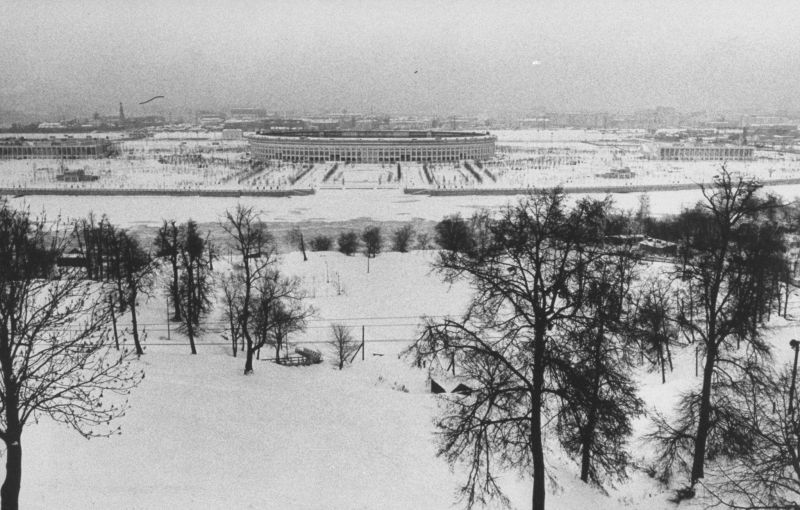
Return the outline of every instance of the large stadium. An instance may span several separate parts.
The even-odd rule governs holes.
[[[351,163],[391,163],[403,161],[412,162],[453,162],[463,160],[486,160],[494,157],[496,137],[488,133],[432,131],[261,131],[248,137],[252,157],[263,161],[275,160],[303,162],[341,161]]]

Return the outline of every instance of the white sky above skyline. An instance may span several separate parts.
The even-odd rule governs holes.
[[[113,114],[121,100],[130,116],[173,110],[256,106],[274,110],[426,113],[430,114],[528,112],[538,109],[627,111],[664,105],[689,110],[767,109],[800,109],[800,2],[703,1],[504,2],[452,1],[213,1],[17,1],[5,2],[0,23],[0,109],[81,114]],[[166,96],[162,102],[143,107],[136,104],[158,94]]]

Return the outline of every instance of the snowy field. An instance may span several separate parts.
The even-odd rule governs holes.
[[[322,350],[330,322],[347,323],[357,338],[365,331],[366,357],[341,372],[329,365],[288,368],[257,360],[253,377],[242,377],[243,358],[233,358],[219,331],[219,314],[209,318],[213,328],[200,339],[197,356],[191,356],[185,338],[164,328],[165,302],[159,295],[148,302],[141,320],[147,332],[146,353],[140,362],[147,376],[132,396],[130,412],[120,421],[122,436],[87,441],[64,427],[45,422],[27,428],[22,442],[25,453],[21,502],[23,508],[208,509],[239,508],[324,510],[377,509],[454,509],[454,492],[465,473],[462,466],[451,472],[444,460],[436,457],[433,421],[437,413],[437,398],[428,392],[427,373],[397,357],[417,333],[418,316],[458,314],[470,295],[465,285],[443,285],[428,268],[434,252],[384,253],[373,259],[367,275],[365,257],[313,252],[305,264],[298,252],[285,255],[282,268],[301,277],[317,312],[307,332],[291,338],[292,343]],[[553,436],[548,438],[547,469],[557,482],[548,494],[548,509],[569,510],[578,508],[672,510],[671,492],[659,486],[641,470],[633,469],[630,480],[602,493],[578,481],[579,466],[562,454]],[[694,375],[693,351],[676,352],[676,369],[662,386],[659,374],[640,371],[638,379],[649,410],[669,411],[678,392],[700,382]],[[516,508],[529,508],[530,482],[514,473],[505,473],[500,479]],[[798,336],[796,324],[775,321],[771,333],[779,362],[789,360],[788,339]],[[635,422],[636,437],[630,447],[637,465],[645,466],[653,454],[637,438],[650,427],[647,417]],[[699,510],[710,502],[699,498],[680,506]]]

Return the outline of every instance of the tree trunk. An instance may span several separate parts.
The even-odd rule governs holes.
[[[599,397],[600,377],[600,371],[602,344],[604,337],[604,328],[601,324],[595,339],[595,343],[593,357],[593,366],[594,374],[592,378],[591,397],[589,401],[590,406],[587,413],[586,424],[581,434],[581,480],[588,484],[591,465],[591,449],[594,438],[594,433],[597,422],[597,402]]]
[[[232,346],[233,357],[237,357],[237,336],[235,333],[235,327],[232,312],[229,321],[231,338]]]
[[[136,310],[136,293],[134,292],[130,303],[131,315],[131,320],[134,342],[137,356],[140,356],[144,354],[140,341],[138,331],[137,319]]]
[[[252,347],[252,341],[248,340],[246,350],[246,362],[244,371],[244,375],[248,375],[253,373],[253,358],[254,350]]]
[[[783,304],[784,302],[783,314],[784,318],[787,318],[788,307],[788,303],[790,291],[789,282],[787,281],[785,285],[785,292],[784,299]]]
[[[181,317],[179,293],[179,278],[177,254],[172,257],[173,280],[171,287],[171,292],[173,301],[174,313],[173,320],[180,321]]]
[[[6,477],[0,489],[0,510],[17,510],[21,481],[22,458],[21,443],[22,425],[19,418],[19,405],[16,381],[9,376],[10,364],[11,359],[7,343],[3,341],[2,350],[5,393],[3,414],[6,422],[4,442],[6,447]]]
[[[115,341],[116,350],[119,350],[119,343],[117,325],[115,309],[115,305],[112,297],[109,297],[110,312],[112,321],[114,339]]]
[[[187,323],[187,335],[189,338],[191,354],[195,355],[198,353],[197,352],[194,339],[194,331],[193,326],[189,320]]]
[[[710,401],[712,377],[714,370],[716,359],[716,347],[712,344],[708,346],[706,355],[707,357],[704,369],[703,380],[697,430],[695,438],[695,449],[693,457],[693,462],[691,474],[691,481],[692,487],[700,479],[704,478],[704,466],[706,446],[710,425],[710,416],[711,406]]]
[[[667,359],[670,367],[670,371],[673,372],[674,370],[670,347],[669,345],[669,341],[665,342],[665,347],[667,355]]]
[[[544,454],[541,429],[542,425],[541,420],[542,399],[544,382],[544,366],[545,334],[544,330],[536,332],[534,343],[534,363],[533,390],[531,394],[531,431],[530,443],[533,465],[532,510],[545,510],[545,500],[546,496]]]
[[[6,442],[6,476],[0,492],[0,510],[17,510],[19,506],[18,502],[21,483],[22,459],[22,453],[20,441],[20,433],[9,435],[10,440]]]

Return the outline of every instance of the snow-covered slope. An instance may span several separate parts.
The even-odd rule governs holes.
[[[132,396],[130,413],[119,422],[124,432],[111,438],[86,441],[65,427],[46,422],[27,428],[24,437],[22,508],[53,509],[253,508],[264,509],[448,509],[456,503],[454,493],[465,472],[459,467],[452,473],[443,459],[437,457],[433,421],[437,413],[437,398],[428,392],[427,374],[397,357],[416,333],[417,316],[458,314],[469,295],[465,285],[445,286],[429,268],[432,251],[406,254],[384,253],[371,261],[368,275],[364,256],[346,257],[337,253],[312,253],[305,264],[297,252],[286,255],[282,263],[286,270],[302,277],[318,313],[307,332],[291,340],[323,350],[331,320],[349,324],[358,338],[363,324],[368,345],[364,362],[359,355],[352,366],[340,372],[328,364],[289,368],[258,360],[254,376],[242,376],[243,358],[233,358],[218,332],[209,332],[201,339],[198,356],[191,356],[186,341],[172,330],[168,341],[163,325],[165,303],[159,295],[146,304],[143,322],[148,330],[147,353],[140,361],[147,377]],[[548,466],[558,482],[548,497],[548,508],[566,510],[581,508],[667,510],[675,507],[666,500],[671,494],[641,472],[633,470],[631,480],[603,493],[578,481],[578,466],[563,455],[549,437]],[[676,361],[676,370],[662,386],[659,374],[642,374],[642,393],[649,405],[667,409],[677,392],[694,383],[693,352],[683,352]],[[514,473],[506,473],[502,481],[516,508],[529,508],[530,482]],[[783,324],[773,333],[779,346],[794,335],[794,327]],[[638,462],[645,463],[648,449],[636,440],[631,447]],[[640,434],[649,424],[645,418],[636,425]],[[701,508],[701,500],[684,507]]]

